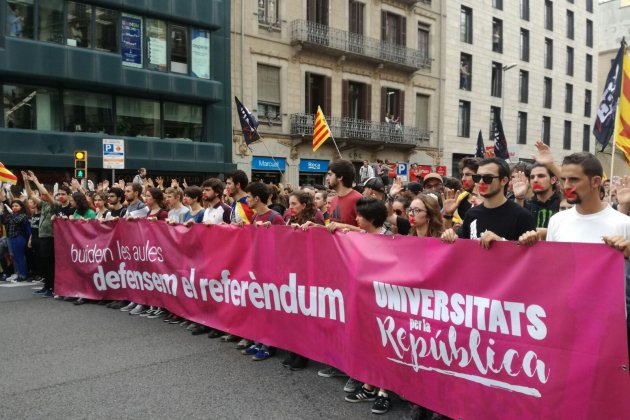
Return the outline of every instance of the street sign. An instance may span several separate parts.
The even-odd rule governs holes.
[[[404,163],[397,163],[397,169],[396,169],[398,177],[399,176],[407,176],[408,174],[408,164],[403,162]]]
[[[125,169],[125,157],[124,140],[120,139],[103,139],[103,169]]]

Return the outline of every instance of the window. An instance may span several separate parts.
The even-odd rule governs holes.
[[[553,31],[553,2],[550,0],[545,0],[544,13],[545,30],[546,29],[552,31]]]
[[[402,46],[406,46],[406,17],[388,12],[382,11],[381,32],[381,39],[390,44]]]
[[[371,120],[371,86],[364,83],[346,80],[342,81],[342,118],[348,118],[366,120]],[[382,113],[385,113],[386,100],[382,100],[381,105]]]
[[[364,12],[365,4],[358,1],[350,0],[350,20],[349,31],[351,34],[364,35]]]
[[[567,10],[567,14],[566,19],[567,17],[567,24],[566,22],[567,28],[567,38],[573,40],[574,38],[574,12],[569,10]]]
[[[147,47],[146,47],[148,58],[147,68],[152,70],[163,71],[167,71],[167,25],[165,21],[153,19],[146,19],[146,27]]]
[[[552,106],[552,79],[548,77],[544,77],[543,92],[543,107],[546,108],[551,108]]]
[[[593,69],[592,71],[593,65],[593,56],[589,54],[586,54],[585,73],[585,80],[588,82],[592,82],[592,77]]]
[[[490,109],[489,122],[489,129],[488,134],[489,132],[492,139],[492,137],[495,129],[496,117],[497,116],[501,117],[501,112],[502,112],[500,107],[493,106],[492,105]]]
[[[520,17],[522,20],[529,21],[529,0],[520,0]]]
[[[59,95],[57,90],[41,87],[22,85],[4,85],[3,90],[4,116],[4,127],[44,131],[59,131],[60,114],[59,105]]]
[[[590,138],[591,132],[590,125],[585,124],[583,127],[583,143],[582,147],[583,151],[588,152],[590,151]]]
[[[502,53],[503,47],[503,29],[502,20],[493,18],[493,24],[492,47],[492,51]]]
[[[96,49],[103,51],[114,52],[119,52],[118,32],[120,13],[117,11],[96,7],[95,10],[95,36]]]
[[[7,3],[7,34],[10,36],[32,39],[34,34],[33,30],[34,0],[9,0]]]
[[[472,84],[472,56],[468,54],[462,53],[460,57],[460,89],[470,91]]]
[[[273,25],[278,24],[279,21],[278,16],[278,0],[258,0],[258,20],[260,24]]]
[[[573,97],[573,86],[570,84],[566,84],[565,87],[565,112],[568,113],[572,113]]]
[[[524,103],[528,103],[528,96],[529,76],[529,72],[525,70],[519,70],[519,102]]]
[[[307,72],[305,75],[305,112],[308,114],[315,114],[319,105],[320,105],[325,115],[331,115],[331,78],[325,76]]]
[[[192,76],[205,79],[210,79],[210,34],[208,30],[203,29],[193,28],[192,31],[191,54],[191,72]]]
[[[201,106],[183,104],[168,102],[164,102],[164,137],[174,139],[183,139],[197,141],[202,140],[203,130],[203,114]]]
[[[544,55],[544,65],[546,69],[553,69],[553,40],[549,39],[550,38],[545,38]]]
[[[111,95],[67,90],[63,92],[63,102],[64,122],[63,131],[70,132],[104,133],[109,134],[114,134],[114,128],[113,100]]]
[[[307,0],[307,20],[310,22],[318,23],[325,26],[328,26],[329,18],[329,11],[328,0]]]
[[[38,40],[43,41],[52,42],[62,44],[64,39],[63,34],[64,21],[63,14],[63,0],[47,0],[39,3],[38,10]]]
[[[569,77],[574,75],[574,49],[571,47],[567,47],[566,56],[566,73]]]
[[[430,26],[426,24],[418,22],[418,52],[420,57],[425,60],[429,60],[430,36]]]
[[[473,13],[472,9],[462,5],[460,15],[460,41],[471,44],[473,43]]]
[[[563,150],[570,150],[571,148],[571,127],[572,125],[570,121],[564,121],[563,145]]]
[[[387,87],[382,87],[382,100],[385,104],[385,108],[381,112],[381,118],[383,121],[387,115],[394,116],[394,120],[398,118],[402,120],[404,112],[404,94],[401,90]]]
[[[517,144],[527,144],[527,113],[519,111],[517,121]]]
[[[502,73],[503,71],[501,63],[493,62],[492,64],[491,87],[491,96],[496,97],[502,97]]]
[[[258,64],[257,69],[257,80],[258,84],[257,91],[258,95],[257,112],[259,119],[265,119],[271,122],[281,123],[281,118],[280,109],[281,105],[280,94],[280,68],[262,64]]]
[[[593,0],[586,0],[585,5],[586,3],[586,11],[592,13],[593,11]]]
[[[492,0],[492,6],[497,9],[499,10],[503,10],[503,0]]]
[[[591,106],[592,94],[591,90],[586,89],[585,91],[584,106],[584,117],[590,118],[591,116]]]
[[[430,95],[416,94],[416,128],[423,130],[429,130],[429,118],[430,112],[429,105]]]
[[[92,6],[72,2],[68,2],[67,7],[67,32],[66,45],[87,48],[91,48],[92,34]]]
[[[529,42],[530,44],[529,30],[521,28],[520,33],[520,59],[523,61],[528,62],[529,60]]]
[[[188,50],[188,30],[186,27],[173,25],[171,28],[171,40],[170,53],[171,61],[170,63],[171,71],[177,73],[188,74],[188,59],[189,55]]]
[[[133,137],[150,137],[161,138],[160,115],[160,102],[158,101],[127,97],[116,97],[116,110],[117,116],[116,123],[117,135]]]
[[[551,122],[551,118],[547,116],[543,116],[542,119],[542,139],[545,144],[550,145],[550,134]]]
[[[586,21],[586,46],[589,47],[593,47],[593,24],[592,20],[588,19]]]
[[[470,102],[466,101],[459,101],[458,126],[458,137],[470,137],[470,110],[471,112]]]

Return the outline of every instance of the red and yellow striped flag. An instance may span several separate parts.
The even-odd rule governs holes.
[[[326,140],[332,136],[331,131],[326,121],[323,113],[320,106],[318,107],[315,119],[312,150],[317,151]]]
[[[617,131],[615,137],[615,144],[617,148],[623,152],[627,164],[630,166],[630,60],[627,54],[627,50],[624,50],[622,70],[622,78],[621,91],[618,104],[617,117]]]
[[[6,182],[10,184],[15,185],[17,184],[17,177],[10,171],[1,163],[0,164],[0,182]]]

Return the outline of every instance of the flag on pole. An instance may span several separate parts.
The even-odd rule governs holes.
[[[622,43],[606,79],[605,88],[602,94],[601,100],[598,108],[593,129],[593,134],[598,142],[602,145],[602,150],[607,146],[615,129],[615,115],[621,88],[621,76],[625,43]]]
[[[623,152],[626,162],[630,167],[630,60],[625,52],[625,48],[624,47],[622,70],[621,84],[620,94],[618,102],[617,118],[615,142],[616,147]]]
[[[15,185],[17,184],[17,177],[10,171],[1,163],[0,164],[0,182],[6,182],[10,184]]]
[[[320,106],[318,107],[315,119],[312,150],[317,151],[321,146],[328,138],[332,137],[331,131],[325,118]]]
[[[483,159],[485,155],[485,148],[482,135],[482,131],[480,129],[478,135],[476,148],[475,157]]]
[[[260,135],[257,131],[257,127],[259,126],[259,122],[251,113],[240,101],[235,95],[237,111],[242,129],[245,142],[248,146],[252,143],[260,139]]]
[[[502,159],[507,160],[509,159],[509,155],[506,138],[503,129],[499,109],[493,107],[494,116],[494,120],[492,130],[492,135],[494,143],[494,148],[495,156]]]

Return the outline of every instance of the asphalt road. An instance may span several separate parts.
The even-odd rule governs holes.
[[[344,401],[345,378],[320,378],[316,373],[322,366],[313,362],[304,371],[292,372],[279,365],[285,353],[261,362],[254,362],[234,348],[234,343],[223,343],[208,339],[206,335],[193,336],[182,327],[136,316],[92,304],[76,306],[68,302],[31,296],[33,284],[15,286],[0,282],[0,419],[72,419],[105,418],[162,419],[331,419],[402,418],[409,405],[394,397],[392,411],[380,416],[370,413],[371,403],[348,403]]]

